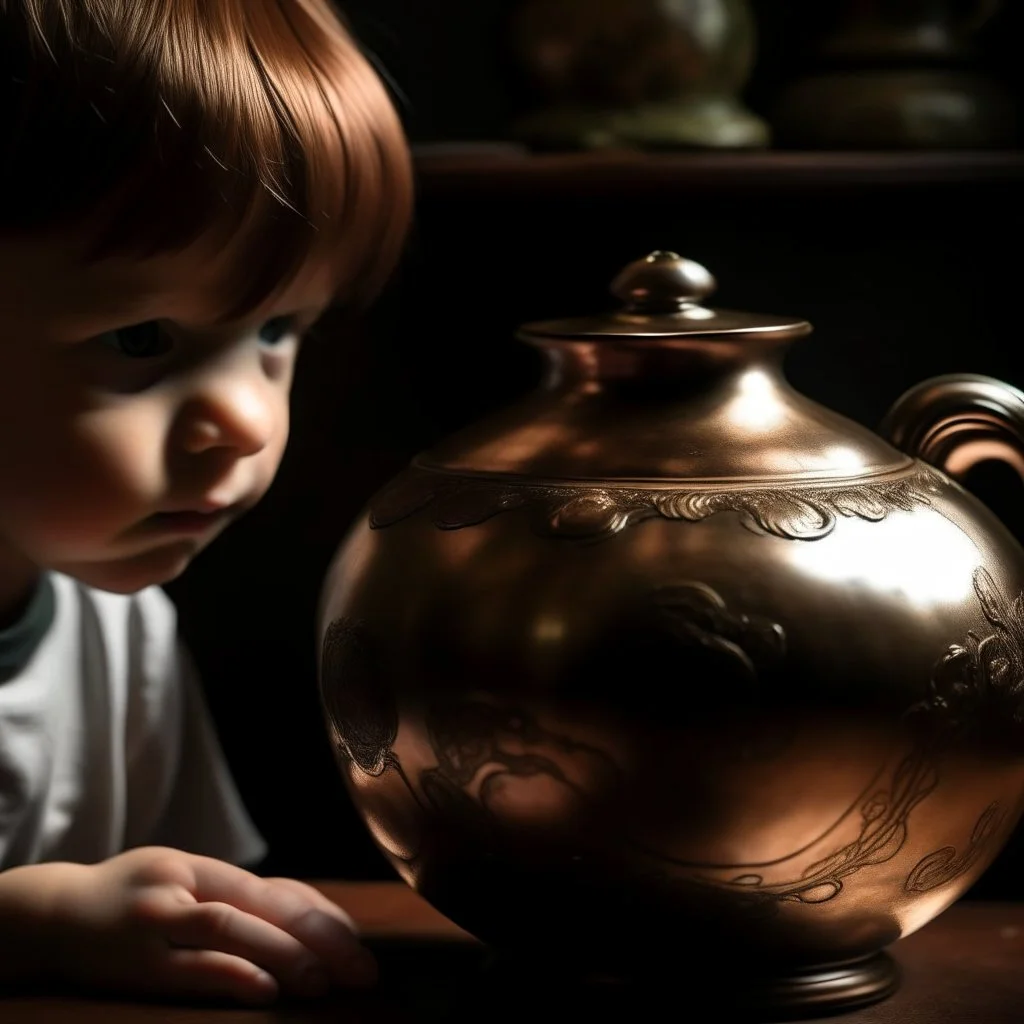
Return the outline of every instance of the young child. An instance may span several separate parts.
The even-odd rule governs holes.
[[[0,985],[39,980],[166,997],[225,997],[251,1003],[373,981],[374,967],[344,912],[301,882],[255,876],[264,848],[232,784],[186,656],[176,644],[173,608],[157,585],[174,578],[222,530],[260,499],[275,475],[287,440],[289,391],[301,336],[329,303],[362,304],[383,282],[400,252],[411,209],[411,171],[402,128],[378,76],[323,0],[0,0],[0,151],[0,733]]]

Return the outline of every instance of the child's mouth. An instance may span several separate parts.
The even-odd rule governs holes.
[[[231,509],[227,508],[209,512],[191,511],[162,512],[151,516],[148,521],[155,528],[161,532],[168,532],[183,535],[200,535],[209,531],[223,522],[230,515]]]

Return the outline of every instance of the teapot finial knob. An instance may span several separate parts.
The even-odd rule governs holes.
[[[624,268],[612,282],[611,293],[625,304],[630,312],[643,313],[672,313],[696,304],[716,290],[716,281],[709,271],[699,263],[682,257],[671,251],[658,250]]]

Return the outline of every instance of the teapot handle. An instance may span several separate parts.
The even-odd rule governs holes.
[[[883,420],[881,431],[894,446],[914,457],[923,459],[956,479],[961,479],[978,463],[995,459],[1005,461],[1024,479],[1024,392],[988,376],[956,374],[932,378],[913,387],[899,398]]]

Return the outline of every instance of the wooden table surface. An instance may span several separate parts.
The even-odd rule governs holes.
[[[313,1003],[288,1002],[257,1010],[204,1006],[168,1006],[48,995],[0,997],[0,1024],[283,1024],[482,1024],[503,1021],[531,1024],[574,1024],[597,1019],[623,1022],[665,1018],[665,1008],[645,1009],[633,997],[617,1004],[605,991],[591,998],[581,992],[558,995],[547,990],[525,995],[525,985],[489,984],[487,951],[400,883],[314,883],[355,917],[381,962],[381,982],[373,992],[359,995],[340,993]],[[1024,904],[962,902],[892,949],[905,978],[899,992],[883,1003],[830,1019],[838,1024],[1016,1024],[1024,1023]],[[714,994],[683,990],[672,1020],[718,1022],[723,1018],[714,1014]]]

